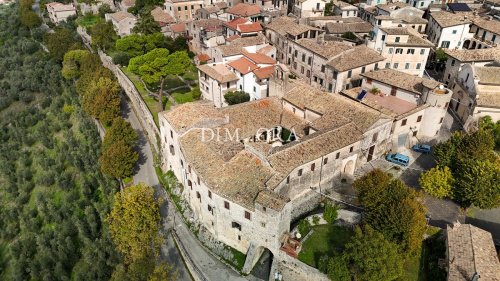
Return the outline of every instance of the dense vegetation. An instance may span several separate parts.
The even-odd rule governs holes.
[[[92,119],[82,110],[73,82],[64,80],[61,75],[61,67],[57,62],[59,58],[52,57],[43,51],[39,43],[32,39],[29,30],[21,25],[16,5],[10,7],[0,7],[0,244],[0,280],[108,280],[121,259],[111,240],[105,221],[110,210],[112,198],[118,186],[114,179],[103,176],[99,171],[98,159],[100,151],[99,137]]]
[[[439,144],[434,147],[434,154],[438,167],[422,174],[420,179],[420,183],[423,189],[431,195],[439,198],[446,197],[454,199],[464,207],[468,207],[472,205],[484,209],[494,208],[500,206],[500,159],[496,151],[500,146],[500,122],[494,124],[488,116],[480,120],[478,130],[471,133],[456,132],[448,141]]]

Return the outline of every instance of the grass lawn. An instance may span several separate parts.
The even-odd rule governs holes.
[[[196,68],[188,70],[185,74],[181,76],[186,80],[193,81],[195,80],[198,80],[198,72]]]
[[[304,242],[298,257],[301,261],[313,267],[317,268],[317,263],[321,256],[326,255],[331,256],[335,253],[335,249],[342,249],[344,246],[350,239],[353,234],[352,230],[334,225],[329,224],[325,225],[313,226],[314,233]]]
[[[102,19],[97,15],[85,15],[81,17],[79,17],[76,21],[76,23],[81,26],[86,28],[90,28],[91,27],[100,21]]]
[[[166,90],[178,87],[185,85],[185,83],[176,76],[170,75],[168,76],[167,76],[164,82],[164,89]]]

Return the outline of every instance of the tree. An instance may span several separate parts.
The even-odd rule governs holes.
[[[373,229],[367,224],[363,230],[358,226],[355,230],[355,234],[351,241],[347,244],[344,252],[344,256],[352,270],[355,280],[366,280],[389,281],[394,280],[401,276],[403,271],[403,264],[404,258],[399,254],[397,245],[387,240],[384,236]],[[344,275],[346,269],[341,269]]]
[[[98,12],[101,18],[105,18],[105,14],[110,13],[112,13],[113,12],[110,6],[108,5],[110,4],[103,4],[98,8]]]
[[[436,58],[439,62],[443,62],[447,60],[448,56],[447,55],[442,48],[438,48],[435,53],[436,54]]]
[[[325,8],[324,15],[327,16],[332,16],[334,15],[333,8],[333,1],[329,1],[331,2],[325,4]]]
[[[455,198],[463,206],[468,207],[471,205],[484,209],[490,209],[500,206],[500,161],[497,159],[493,161],[474,159],[461,159],[457,165]]]
[[[432,196],[439,198],[452,197],[454,180],[453,176],[450,169],[446,166],[443,167],[437,166],[428,171],[422,173],[419,179],[420,186],[428,193]]]
[[[160,221],[159,203],[154,199],[154,191],[152,187],[141,184],[126,188],[123,192],[116,194],[112,209],[107,219],[109,224],[110,234],[118,250],[122,253],[126,266],[149,256],[155,256],[158,251],[161,243],[161,239],[159,235]]]
[[[120,108],[120,95],[119,97],[120,87],[116,81],[103,77],[96,81],[92,81],[82,97],[82,104],[85,111],[90,115],[98,119],[106,125],[110,125],[115,117],[119,116]]]
[[[495,150],[499,151],[500,149],[500,120],[495,123],[493,122],[491,117],[490,116],[486,116],[482,118],[481,117],[479,128],[484,131],[491,133],[495,142]]]
[[[138,155],[136,151],[123,140],[118,140],[110,146],[103,150],[101,157],[99,158],[99,162],[102,172],[113,177],[121,179],[129,177],[133,175],[133,170],[138,159]]]
[[[445,142],[438,143],[433,149],[433,153],[436,161],[439,166],[449,166],[453,171],[455,160],[456,160],[457,152],[462,143],[463,136],[461,132],[455,132],[450,139]]]
[[[339,206],[331,202],[327,202],[325,205],[325,209],[324,212],[323,217],[327,222],[331,224],[337,219],[338,215]]]
[[[173,270],[172,266],[166,263],[159,263],[155,268],[148,281],[164,281],[177,280],[177,275],[178,277],[177,271]]]
[[[163,48],[157,48],[143,55],[131,59],[129,63],[128,69],[133,72],[140,75],[142,80],[149,85],[160,83],[159,91],[157,97],[162,111],[164,109],[163,102],[163,90],[165,78],[169,75],[178,75],[182,74],[190,67],[191,63],[190,59],[185,51],[177,52],[170,54],[168,50]]]
[[[20,16],[21,24],[29,29],[40,26],[42,21],[41,20],[35,12],[31,10],[31,6],[29,9],[21,8],[20,11]]]
[[[92,44],[97,47],[105,51],[113,47],[118,37],[111,22],[101,21],[92,26],[91,30],[92,40]]]
[[[127,145],[134,147],[136,144],[138,137],[136,131],[132,128],[131,124],[121,117],[116,117],[113,121],[111,126],[106,132],[103,142],[103,148],[105,149],[112,146],[116,142],[120,140],[124,140]]]
[[[64,56],[63,62],[62,75],[65,79],[74,79],[80,77],[80,65],[84,57],[89,55],[89,52],[86,50],[71,50],[73,51],[68,51]]]
[[[46,33],[44,36],[44,43],[50,53],[52,57],[59,61],[63,61],[64,55],[70,50],[74,50],[81,49],[81,45],[77,38],[76,33],[72,30],[65,28],[61,27],[57,27],[54,29],[54,33]]]
[[[335,281],[350,281],[352,280],[350,271],[348,265],[345,258],[342,256],[336,255],[329,259],[327,267],[327,274],[330,280]]]
[[[228,91],[224,96],[225,101],[230,105],[241,104],[239,103],[247,102],[250,100],[250,96],[249,94],[244,92],[245,91]]]
[[[147,12],[143,13],[133,29],[133,32],[136,33],[144,34],[144,35],[156,33],[161,32],[161,28],[159,24],[154,19],[149,10]]]
[[[113,63],[119,65],[123,66],[127,66],[130,60],[130,56],[125,52],[120,52],[117,52],[112,55],[112,59]]]
[[[132,58],[142,55],[155,49],[156,48],[165,48],[167,45],[167,38],[161,33],[155,33],[151,34],[145,35],[134,34],[118,39],[115,44],[116,50],[127,53],[131,59]]]
[[[159,6],[160,6],[164,3],[163,0],[136,0],[135,3],[134,7],[129,8],[129,12],[137,15],[138,14],[145,11],[150,9],[150,7]]]
[[[362,220],[378,231],[384,234],[385,237],[398,244],[407,252],[411,254],[415,253],[420,249],[422,240],[427,226],[425,216],[426,210],[421,201],[421,194],[412,189],[408,188],[403,182],[398,179],[391,179],[391,175],[379,170],[374,170],[354,182],[353,185],[358,195],[359,200],[365,206],[365,214]]]

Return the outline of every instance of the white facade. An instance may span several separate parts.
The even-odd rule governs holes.
[[[470,31],[470,27],[471,23],[467,20],[466,16],[460,16],[464,18],[463,23],[458,22],[458,23],[448,26],[449,25],[444,26],[440,25],[433,17],[434,12],[431,14],[427,28],[427,32],[428,38],[437,48],[458,49],[462,48],[465,41],[473,37],[473,35]],[[453,16],[455,17],[457,16],[451,13],[447,13],[443,15],[439,15],[439,17]],[[435,12],[439,14],[446,12]]]
[[[72,3],[68,4],[64,4],[56,2],[51,2],[53,3],[47,3],[46,6],[49,18],[53,23],[57,24],[61,22],[66,21],[68,17],[76,15],[77,13],[75,6]]]
[[[133,15],[127,12],[120,11],[112,14],[106,14],[105,17],[106,21],[111,21],[116,32],[120,37],[126,36],[132,34],[132,30],[137,22],[137,18]]]
[[[439,1],[431,0],[407,0],[404,2],[411,6],[420,9],[427,9],[429,5],[434,4],[434,2],[438,2],[441,3]]]
[[[323,14],[326,2],[325,0],[296,0],[293,8],[293,12],[297,17],[301,18],[305,18],[322,16]]]

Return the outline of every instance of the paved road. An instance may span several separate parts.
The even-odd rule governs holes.
[[[124,99],[122,99],[121,109],[123,117],[128,121],[129,121],[138,134],[139,138],[138,143],[139,160],[135,169],[134,184],[140,183],[144,183],[154,187],[156,197],[160,196],[163,190],[156,175],[154,168],[153,156],[151,148],[143,132],[140,124],[135,113]],[[179,253],[170,235],[166,235],[165,243],[162,245],[161,254],[161,258],[175,268],[178,273],[178,281],[192,281],[189,272],[185,266]],[[169,212],[167,202],[164,202],[161,207],[160,212],[163,221],[168,217]]]

